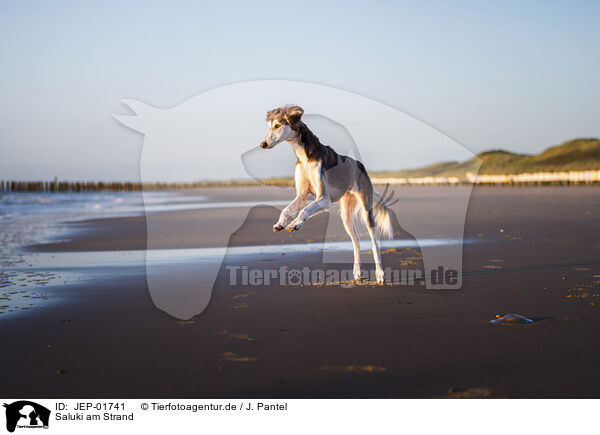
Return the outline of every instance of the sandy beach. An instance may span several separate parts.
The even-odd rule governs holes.
[[[240,264],[238,259],[225,257],[206,310],[190,320],[178,320],[156,308],[149,296],[143,261],[132,261],[125,265],[80,268],[85,278],[47,289],[47,303],[29,313],[0,317],[4,353],[0,361],[0,383],[3,397],[73,398],[211,397],[372,398],[492,397],[499,398],[600,397],[600,260],[599,191],[597,187],[535,187],[501,188],[476,187],[472,194],[465,225],[465,243],[463,285],[461,290],[428,290],[419,284],[400,286],[344,286],[230,285],[227,264]],[[141,251],[147,247],[145,215],[64,222],[60,238],[28,247],[29,252],[52,256],[71,254],[83,258],[91,252]],[[235,217],[236,208],[174,209],[155,213],[166,235],[155,249],[203,248],[215,246],[219,232],[227,231]],[[229,246],[299,244],[319,242],[325,237],[326,213],[313,218],[299,232],[274,234],[271,228],[280,211],[268,205],[253,208],[242,226],[230,237]],[[442,200],[451,201],[454,187],[396,187],[396,193],[414,213],[430,216]],[[282,202],[292,198],[291,189],[265,188],[214,189],[194,192],[223,202],[256,201]],[[248,267],[324,267],[321,257],[308,251],[279,255],[257,254],[246,262]],[[422,268],[419,248],[384,249],[383,266]],[[526,326],[490,325],[493,318],[515,312],[536,321]],[[411,239],[399,227],[395,237]]]

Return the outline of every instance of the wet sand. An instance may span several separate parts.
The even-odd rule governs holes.
[[[339,286],[231,286],[223,266],[206,310],[194,319],[182,322],[158,310],[150,300],[142,263],[118,274],[108,269],[94,281],[75,282],[48,293],[49,300],[60,297],[61,303],[48,304],[27,315],[0,318],[3,334],[3,357],[0,361],[0,383],[4,397],[129,397],[600,397],[600,328],[600,189],[592,187],[475,188],[470,202],[464,237],[483,241],[465,245],[463,289],[450,291],[425,290],[422,286],[358,286],[350,289]],[[143,249],[146,245],[145,221],[142,216],[88,221],[66,224],[69,240],[32,247],[36,252]],[[273,234],[271,228],[279,212],[273,207],[257,207],[231,238],[230,245],[246,246],[261,243],[296,243],[323,240],[326,215],[317,216],[296,233]],[[233,209],[171,211],[160,214],[168,235],[162,248],[212,246],[212,236],[196,232],[198,220],[227,227]],[[397,188],[397,195],[426,215],[452,194],[452,188]],[[319,268],[321,259],[309,253],[274,257],[259,255],[247,263],[248,267],[287,266]],[[275,188],[206,190],[228,201],[289,198],[289,191]],[[400,249],[383,254],[384,265],[410,264],[420,268],[419,250]],[[536,321],[525,326],[502,326],[488,323],[497,316],[518,313]]]

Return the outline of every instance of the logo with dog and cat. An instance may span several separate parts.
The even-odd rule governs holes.
[[[4,404],[6,417],[6,429],[11,433],[15,431],[15,429],[37,429],[41,428],[48,429],[50,416],[51,411],[45,407],[35,402],[25,400],[21,400],[8,404]]]

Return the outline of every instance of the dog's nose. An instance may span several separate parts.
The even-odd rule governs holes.
[[[260,144],[261,148],[265,149],[268,148],[268,145],[266,141],[264,141]]]

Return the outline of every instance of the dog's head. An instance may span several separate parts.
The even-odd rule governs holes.
[[[301,107],[290,105],[274,109],[268,112],[266,120],[268,125],[268,131],[260,146],[265,149],[269,149],[284,141],[293,139],[297,133],[297,129],[304,111]]]

